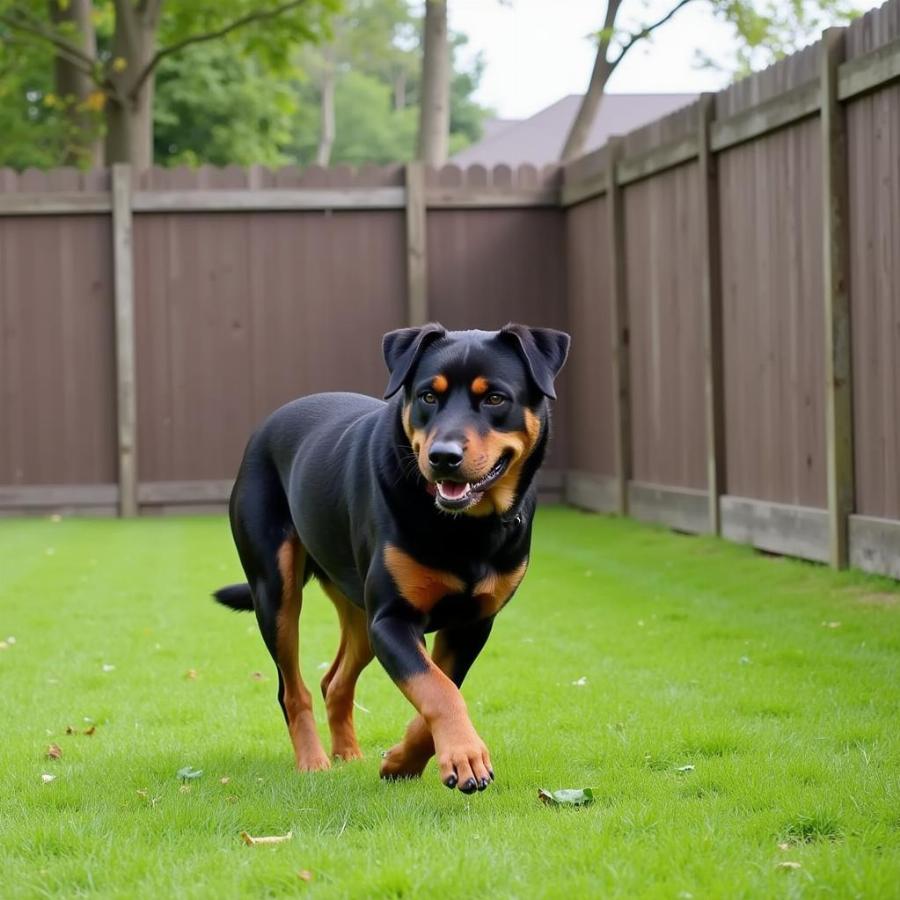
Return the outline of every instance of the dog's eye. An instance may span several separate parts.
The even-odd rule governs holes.
[[[437,402],[437,398],[435,394],[430,391],[426,391],[420,395],[420,399],[427,404],[434,404]]]
[[[486,395],[483,401],[485,405],[492,406],[498,406],[505,402],[505,397],[499,393],[493,392]]]

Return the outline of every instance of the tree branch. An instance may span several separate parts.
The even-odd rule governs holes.
[[[95,73],[96,64],[95,60],[76,46],[48,27],[22,10],[14,7],[12,13],[0,13],[0,23],[4,24],[11,29],[26,34],[50,44],[55,50],[58,55],[78,68],[99,84]]]
[[[216,30],[188,37],[158,50],[141,72],[130,91],[132,98],[136,96],[148,78],[163,59],[191,45],[218,39],[227,35],[233,31],[252,23],[271,19],[300,6],[306,4],[309,0],[291,0],[268,10],[261,10],[247,14]]]
[[[627,39],[622,45],[619,53],[610,63],[612,72],[622,60],[626,53],[637,43],[646,38],[654,31],[669,21],[679,10],[693,0],[679,0],[665,15],[655,22],[644,27],[639,31],[632,34]]]

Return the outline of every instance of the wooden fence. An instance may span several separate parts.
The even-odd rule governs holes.
[[[248,433],[267,412],[293,396],[328,388],[380,393],[384,380],[378,337],[387,329],[437,318],[450,327],[495,327],[510,319],[569,328],[575,337],[557,414],[557,437],[543,488],[578,506],[626,514],[693,532],[713,532],[769,550],[900,575],[900,2],[892,2],[781,63],[575,161],[560,172],[404,167],[321,170],[205,169],[98,172],[0,173],[0,512],[66,508],[131,514],[223,503]]]
[[[844,29],[829,30],[820,42],[760,73],[616,141],[566,167],[561,195],[567,215],[569,325],[576,335],[568,385],[575,404],[570,420],[591,423],[571,440],[567,481],[568,500],[593,509],[615,511],[692,532],[713,532],[772,551],[900,576],[900,2],[894,0]],[[608,352],[603,355],[584,335],[595,335]]]

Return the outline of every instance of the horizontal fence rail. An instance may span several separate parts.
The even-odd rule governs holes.
[[[0,173],[0,373],[7,392],[0,423],[0,513],[62,509],[128,514],[223,506],[246,436],[265,413],[296,394],[335,388],[381,393],[382,367],[377,345],[382,330],[437,319],[452,327],[495,327],[513,319],[572,329],[574,349],[561,386],[553,451],[541,486],[545,496],[694,533],[713,533],[769,551],[900,576],[900,248],[887,236],[900,234],[900,0],[892,1],[771,68],[626,135],[560,168],[375,166],[268,170],[261,167]],[[28,392],[52,422],[57,441],[46,441],[24,407]]]

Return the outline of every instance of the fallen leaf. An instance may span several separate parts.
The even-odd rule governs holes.
[[[4,641],[0,641],[0,651],[8,649],[8,642]]]
[[[62,751],[60,747],[55,743],[51,743],[48,747],[46,754],[48,758],[53,759],[60,759],[62,755]]]
[[[71,725],[67,725],[65,729],[65,733],[68,735],[73,735],[76,733],[76,729],[72,726]]]
[[[250,676],[252,680],[259,682],[266,681],[266,676],[262,672],[254,671]]]
[[[137,789],[136,794],[143,799],[149,799],[149,794],[147,789]]]
[[[592,803],[594,799],[592,789],[587,788],[583,789],[563,789],[555,791],[550,791],[543,789],[539,789],[538,794],[539,799],[546,804],[556,806],[584,806]]]
[[[186,766],[178,770],[177,776],[183,780],[189,780],[196,779],[202,776],[204,770],[196,770],[191,766]]]
[[[790,870],[794,870],[802,868],[801,863],[794,861],[783,861],[776,864],[776,868],[781,869]]]
[[[196,680],[198,676],[198,673],[196,669],[188,669],[185,676],[189,680]]]
[[[183,783],[179,789],[180,793],[185,794],[191,792],[191,787],[188,783]]]
[[[96,726],[92,724],[88,728],[84,729],[83,734],[88,736],[92,736],[96,731]]]
[[[692,764],[688,764],[675,769],[676,772],[683,773],[690,772],[695,770],[695,766]]]
[[[224,776],[219,779],[221,784],[225,785],[229,783],[230,781],[230,777],[226,776]]]
[[[47,784],[55,780],[57,776],[50,774],[45,773],[41,775],[42,783]]]
[[[582,676],[577,680],[570,683],[574,686],[584,686],[588,683],[586,677]]]
[[[298,877],[302,880],[306,882],[312,881],[313,877],[312,872],[304,869],[297,872]]]
[[[276,844],[291,840],[293,835],[291,831],[284,835],[266,836],[262,836],[256,837],[252,836],[245,831],[240,833],[241,839],[249,846],[261,844]]]
[[[781,842],[777,845],[780,850],[785,851],[789,850],[791,847],[790,843],[786,842]]]

